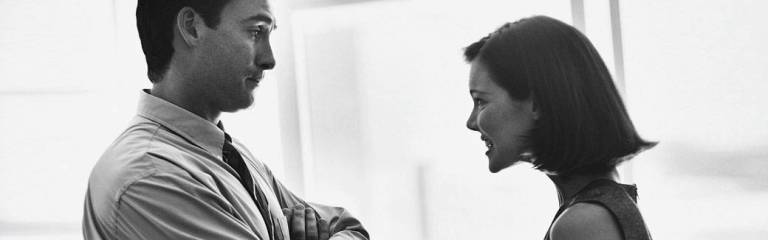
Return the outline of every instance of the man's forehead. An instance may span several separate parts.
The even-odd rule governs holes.
[[[230,0],[230,4],[232,5],[245,4],[253,6],[255,6],[269,10],[270,9],[269,2],[270,1],[264,0]]]
[[[253,20],[260,20],[264,21],[273,22],[274,18],[271,12],[271,8],[266,0],[231,0],[227,7],[230,13],[236,15],[235,17],[242,18],[241,20],[245,20],[250,18],[254,18]],[[254,16],[262,16],[257,18]]]

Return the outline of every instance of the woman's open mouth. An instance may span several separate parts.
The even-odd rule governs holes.
[[[482,137],[481,135],[481,140],[483,140],[484,141],[486,146],[488,148],[488,152],[487,150],[486,154],[493,150],[494,148],[493,142],[487,138],[483,135]]]

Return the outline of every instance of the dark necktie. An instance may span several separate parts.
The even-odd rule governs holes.
[[[225,133],[225,140],[222,153],[224,161],[238,173],[240,182],[248,192],[251,198],[257,206],[266,225],[270,239],[279,239],[275,237],[275,228],[273,220],[270,215],[267,202],[266,197],[256,183],[255,185],[245,162],[237,149],[232,144],[231,137]]]

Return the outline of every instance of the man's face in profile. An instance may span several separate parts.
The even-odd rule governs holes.
[[[206,28],[200,39],[199,53],[201,64],[200,73],[205,74],[200,83],[196,84],[201,92],[206,92],[210,98],[210,103],[220,111],[230,112],[249,107],[253,102],[253,90],[257,87],[263,76],[263,71],[272,69],[275,63],[269,39],[270,34],[275,26],[275,21],[270,11],[266,0],[232,0],[221,11],[219,25],[213,28]]]

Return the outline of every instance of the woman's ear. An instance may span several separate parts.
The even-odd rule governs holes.
[[[202,25],[202,20],[198,14],[192,8],[188,7],[183,7],[178,13],[176,17],[176,26],[180,36],[183,41],[186,45],[191,47],[197,45],[199,40],[199,28],[201,23]]]
[[[540,112],[535,100],[534,100],[532,96],[530,100],[532,116],[534,120],[538,120],[540,116]]]

